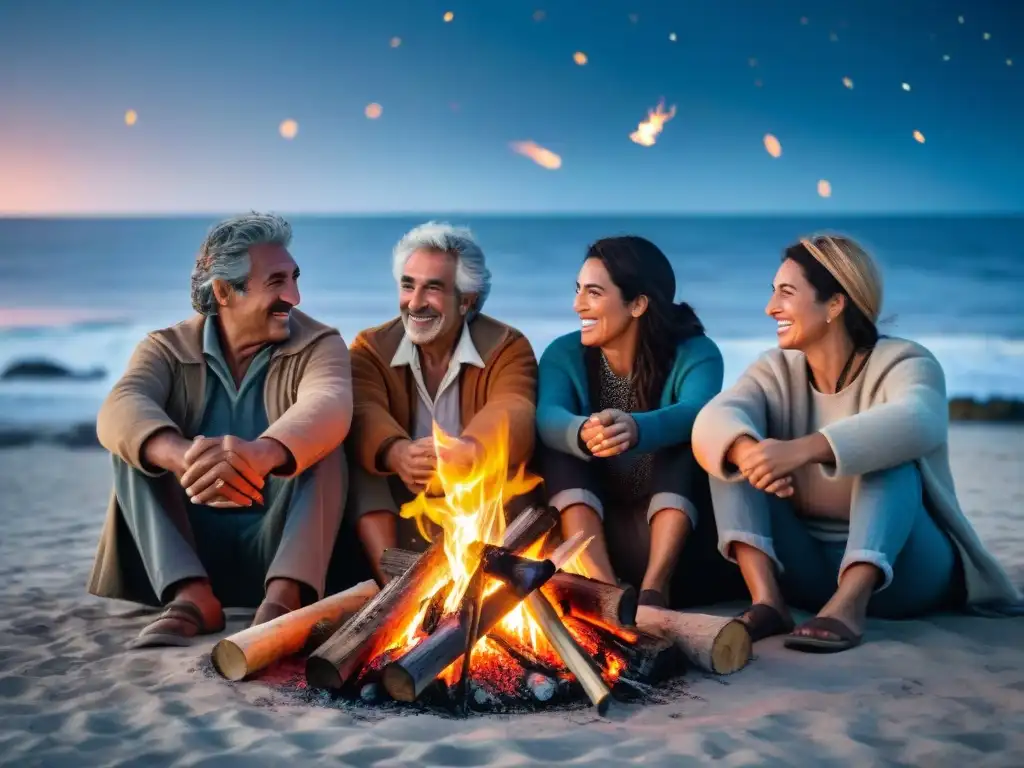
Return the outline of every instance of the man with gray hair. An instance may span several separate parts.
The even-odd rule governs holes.
[[[193,635],[222,631],[225,623],[222,605],[258,607],[253,624],[265,622],[323,596],[327,570],[340,523],[347,480],[341,445],[350,428],[352,409],[351,371],[347,346],[337,331],[297,311],[299,269],[289,251],[291,226],[279,216],[252,213],[216,224],[202,245],[191,277],[194,316],[170,328],[152,332],[141,342],[98,414],[99,441],[114,455],[114,490],[89,587],[92,594],[166,606],[132,643],[133,647],[186,644]]]
[[[386,581],[379,564],[384,549],[398,545],[422,550],[413,521],[398,519],[400,505],[426,489],[435,475],[438,454],[433,438],[434,424],[454,440],[445,459],[470,465],[480,457],[484,447],[508,426],[508,459],[510,471],[528,463],[534,447],[537,363],[532,348],[521,332],[480,313],[490,291],[491,276],[482,251],[468,230],[432,221],[410,231],[395,245],[392,270],[398,286],[400,316],[382,325],[359,333],[351,347],[355,409],[348,449],[352,463],[352,486],[348,510],[378,581]]]

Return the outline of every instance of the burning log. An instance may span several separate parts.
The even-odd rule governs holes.
[[[559,670],[554,666],[539,656],[527,645],[511,643],[499,633],[487,634],[487,639],[494,643],[526,670],[533,670],[543,675],[556,678]]]
[[[525,599],[534,618],[569,670],[574,674],[600,715],[605,715],[611,700],[611,691],[605,683],[598,668],[582,650],[562,622],[554,608],[542,592],[534,592]]]
[[[377,585],[372,580],[362,582],[340,593],[329,596],[312,604],[288,613],[268,622],[248,628],[219,641],[212,650],[212,663],[219,673],[229,680],[238,681],[285,657],[299,652],[312,645],[311,635],[320,634],[316,631],[323,622],[333,626],[360,609],[379,592]]]
[[[621,587],[574,574],[557,572],[543,585],[542,590],[549,599],[560,607],[563,612],[614,629],[628,629],[634,627],[637,605],[636,591],[630,586]],[[420,554],[407,550],[395,548],[385,550],[381,559],[382,570],[393,577],[402,574],[416,562]]]
[[[614,628],[630,628],[635,626],[637,606],[637,594],[634,588],[630,586],[621,587],[574,574],[559,572],[545,584],[542,590],[547,598],[561,607],[563,612]]]
[[[432,634],[443,617],[444,613],[444,605],[451,590],[452,582],[449,580],[431,596],[421,624],[421,630],[427,634]]]
[[[468,714],[469,696],[469,687],[473,650],[480,636],[480,617],[482,606],[483,594],[484,571],[480,563],[470,581],[460,607],[460,620],[467,625],[466,640],[463,656],[463,662],[459,684],[459,690],[458,699],[463,715]]]
[[[677,646],[691,663],[708,672],[725,675],[741,670],[749,661],[751,654],[751,638],[743,623],[735,619],[696,613],[684,613],[651,606],[640,606],[637,611],[637,626],[646,632],[663,636]]]
[[[396,661],[384,668],[382,681],[389,694],[398,701],[414,702],[433,680],[464,653],[469,629],[459,615],[445,618],[431,636],[425,639]],[[480,610],[479,635],[487,634],[501,619],[521,602],[522,598],[509,585],[504,585],[486,597]]]
[[[549,580],[555,574],[555,565],[549,560],[538,561],[518,556],[504,548],[490,545],[483,545],[480,561],[480,571],[494,577],[511,587],[518,597],[524,598]]]
[[[441,573],[447,573],[448,566],[442,543],[434,542],[412,567],[390,582],[307,660],[306,677],[309,685],[322,688],[339,689],[363,664],[389,630],[388,619],[410,614],[422,601],[426,590],[436,583]]]

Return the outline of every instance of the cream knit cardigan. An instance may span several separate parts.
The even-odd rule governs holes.
[[[821,465],[822,471],[829,475],[856,476],[914,461],[920,471],[928,507],[936,521],[957,546],[963,563],[968,605],[981,612],[1018,614],[1024,607],[1021,593],[1010,581],[1005,571],[984,547],[958,504],[948,458],[948,407],[943,370],[930,351],[910,341],[894,338],[881,338],[860,375],[864,378],[857,413],[820,430],[831,446],[836,459],[835,466]],[[809,434],[811,394],[804,353],[774,349],[762,355],[733,385],[710,401],[697,416],[691,438],[696,459],[709,473],[722,480],[737,482],[744,479],[725,459],[729,447],[740,436],[789,440]]]

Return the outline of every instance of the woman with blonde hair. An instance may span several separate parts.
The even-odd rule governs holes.
[[[948,408],[943,371],[931,352],[914,342],[879,335],[876,326],[882,302],[882,280],[872,258],[851,238],[824,235],[802,240],[786,249],[765,312],[776,321],[779,347],[762,355],[732,387],[715,397],[700,413],[693,428],[694,456],[709,473],[721,554],[738,563],[754,603],[742,616],[755,640],[787,632],[786,647],[807,651],[838,652],[861,643],[866,616],[907,617],[958,604],[1017,612],[1022,597],[997,562],[984,548],[957,502],[948,456]],[[818,614],[794,629],[787,603]]]

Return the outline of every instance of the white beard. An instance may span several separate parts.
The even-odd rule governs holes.
[[[437,316],[431,323],[420,323],[413,321],[407,313],[403,313],[402,318],[406,334],[413,343],[418,345],[427,344],[435,340],[440,333],[445,323],[445,315]]]

